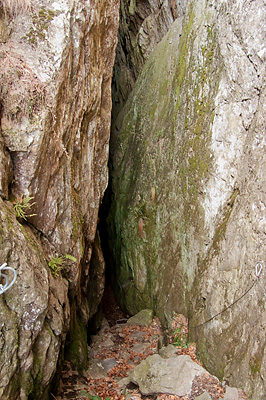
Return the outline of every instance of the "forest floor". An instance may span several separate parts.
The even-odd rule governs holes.
[[[193,400],[205,392],[209,393],[211,399],[215,400],[223,398],[225,393],[225,388],[216,378],[207,373],[194,382],[189,396],[182,397],[171,395],[158,394],[148,396],[142,395],[137,386],[132,383],[122,386],[118,382],[127,376],[128,371],[133,368],[150,355],[158,353],[158,341],[162,339],[163,333],[160,321],[156,317],[149,327],[125,324],[127,318],[116,305],[110,288],[105,294],[105,300],[103,304],[104,315],[107,321],[98,334],[93,336],[89,347],[90,363],[86,372],[82,375],[77,371],[73,369],[71,363],[66,361],[64,365],[61,380],[56,395],[51,394],[51,398],[57,400],[84,400],[88,399],[101,400]],[[176,354],[185,354],[190,356],[192,360],[201,365],[196,356],[196,347],[194,343],[188,344],[184,346],[176,346]],[[177,316],[173,328],[178,328],[183,321]],[[239,400],[246,400],[247,398],[242,391],[238,391]],[[168,342],[173,344],[175,337],[168,335]],[[187,326],[183,327],[181,331],[187,335]],[[103,374],[99,366],[106,366]]]

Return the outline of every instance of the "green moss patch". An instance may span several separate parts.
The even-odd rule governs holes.
[[[69,343],[66,349],[65,356],[66,360],[70,361],[75,368],[81,373],[87,369],[88,358],[87,339],[87,332],[86,328],[82,323],[78,317],[76,317],[73,322],[72,328],[70,332],[69,339]]]
[[[108,220],[113,256],[116,266],[116,276],[122,304],[133,313],[143,308],[152,308],[163,320],[165,313],[172,310],[186,314],[195,276],[196,263],[194,248],[198,248],[204,239],[204,212],[201,202],[200,194],[203,182],[207,180],[212,169],[212,161],[210,148],[212,124],[221,68],[219,50],[216,38],[215,27],[204,13],[196,18],[193,2],[180,26],[180,21],[176,21],[169,32],[158,45],[146,64],[138,80],[134,91],[115,123],[111,140],[111,150],[112,164],[111,179],[113,198]]]

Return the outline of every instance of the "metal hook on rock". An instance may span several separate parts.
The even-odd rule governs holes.
[[[3,278],[4,278],[4,284],[0,284],[0,294],[2,294],[10,288],[15,282],[17,278],[17,274],[15,270],[11,267],[8,267],[6,262],[0,266],[0,277]],[[9,279],[7,275],[1,272],[4,270],[5,271],[10,270],[13,274],[13,278],[11,282],[9,284]]]
[[[264,261],[259,261],[256,265],[256,276],[258,279],[262,271]]]

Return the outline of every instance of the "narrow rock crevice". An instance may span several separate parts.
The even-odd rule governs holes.
[[[207,369],[221,379],[228,379],[231,385],[242,386],[251,399],[263,398],[266,384],[258,377],[264,374],[265,357],[263,332],[265,327],[265,312],[262,292],[247,293],[235,307],[225,308],[250,287],[258,260],[264,260],[263,241],[265,234],[265,195],[263,173],[265,162],[265,117],[264,95],[262,78],[265,74],[265,8],[262,0],[243,3],[199,0],[188,2],[183,18],[177,18],[171,25],[166,35],[150,49],[149,34],[144,19],[139,18],[138,2],[125,2],[121,12],[120,36],[113,80],[113,120],[110,147],[109,172],[109,192],[105,202],[110,206],[104,229],[109,232],[106,255],[110,260],[108,267],[114,276],[114,282],[121,306],[133,314],[143,308],[152,308],[166,325],[175,311],[190,317],[192,326],[196,326],[216,315],[215,321],[211,320],[191,335],[197,342],[199,354]],[[248,338],[252,331],[255,347],[249,343]],[[147,52],[143,58],[142,48]],[[134,33],[130,35],[128,25]]]
[[[117,233],[111,230],[114,216],[109,216],[110,205],[114,200],[111,183],[112,177],[112,148],[113,137],[112,133],[115,129],[115,121],[119,113],[123,108],[147,59],[157,44],[166,35],[174,21],[179,17],[184,15],[187,5],[187,1],[175,1],[175,0],[159,2],[149,0],[132,2],[133,1],[125,0],[120,2],[120,22],[118,34],[118,42],[116,50],[116,57],[113,71],[112,92],[112,119],[110,143],[109,162],[109,183],[102,202],[99,213],[99,229],[101,240],[101,245],[106,265],[106,278],[117,295],[117,299],[120,299],[121,307],[125,309],[125,305],[121,300],[119,284],[117,285],[119,272],[116,267],[118,261],[113,258],[114,253],[112,250],[113,243],[110,237],[115,237]],[[133,276],[128,278],[132,282]]]

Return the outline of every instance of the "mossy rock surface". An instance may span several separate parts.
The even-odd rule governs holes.
[[[191,339],[196,340],[200,358],[213,374],[222,379],[230,377],[232,385],[238,387],[243,385],[249,397],[256,400],[266,393],[266,386],[259,377],[266,362],[264,328],[266,317],[264,293],[254,288],[234,304],[253,284],[257,260],[264,260],[265,226],[265,137],[265,91],[263,81],[265,63],[259,55],[265,41],[260,35],[265,26],[265,14],[255,1],[248,3],[198,0],[189,2],[184,18],[176,20],[167,34],[156,47],[146,63],[128,100],[113,124],[110,152],[112,202],[107,222],[117,291],[122,306],[132,314],[146,308],[151,308],[166,326],[176,312],[184,314],[189,320]]]
[[[149,327],[153,320],[154,314],[152,310],[146,309],[144,310],[142,310],[135,315],[128,319],[127,323],[131,325],[137,325]]]
[[[186,16],[177,20],[164,38],[157,46],[145,66],[137,82],[135,90],[114,124],[111,145],[111,155],[114,167],[111,173],[112,178],[113,200],[109,216],[111,234],[116,233],[117,240],[112,245],[117,266],[116,272],[118,284],[122,290],[121,298],[122,304],[133,314],[143,308],[151,308],[166,322],[165,313],[175,310],[187,314],[188,310],[187,295],[191,290],[195,274],[195,255],[189,249],[193,247],[199,248],[204,240],[204,211],[199,198],[202,181],[207,178],[212,166],[210,147],[212,118],[210,113],[215,107],[214,101],[218,90],[220,69],[219,47],[216,40],[215,27],[208,28],[205,18],[212,20],[211,12],[207,17],[203,14],[195,16],[195,10],[192,3]],[[198,57],[198,51],[204,43],[204,49]],[[211,77],[214,73],[216,80],[211,83]],[[202,42],[197,38],[200,33]]]
[[[67,360],[71,362],[71,363],[76,369],[82,373],[87,370],[88,364],[88,351],[87,334],[87,330],[78,317],[76,317],[73,322],[72,328],[70,332],[69,345],[67,346],[65,356]]]

